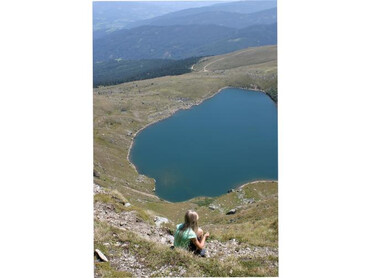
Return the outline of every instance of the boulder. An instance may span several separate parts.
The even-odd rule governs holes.
[[[227,191],[227,193],[231,193],[236,191],[233,189],[231,189]]]
[[[130,207],[131,205],[128,201],[126,204],[125,202],[125,207]]]
[[[237,213],[236,212],[238,211],[236,209],[232,209],[225,214],[230,215]]]

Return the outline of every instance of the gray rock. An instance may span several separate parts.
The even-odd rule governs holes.
[[[125,207],[130,207],[131,205],[128,201],[126,204],[125,202]]]
[[[173,244],[174,240],[174,237],[170,235],[168,236],[167,237],[167,243],[172,244]]]
[[[227,193],[231,193],[236,191],[233,189],[231,189],[227,191]]]
[[[100,178],[100,174],[97,170],[93,170],[93,176],[97,178]]]
[[[228,214],[226,215],[231,215],[236,213],[237,210],[236,209],[232,209],[226,213]]]
[[[95,249],[95,252],[99,258],[100,259],[105,262],[108,262],[108,260],[106,256],[98,249]]]
[[[168,219],[164,217],[156,216],[154,219],[154,221],[157,227],[159,227],[164,223],[169,223],[169,220]]]
[[[249,198],[251,199],[246,199],[244,200],[247,204],[251,204],[256,202],[255,201],[254,198]]]
[[[213,205],[209,205],[209,209],[214,210],[216,210],[218,207],[217,206],[212,204]]]
[[[125,202],[118,198],[119,197],[114,196],[110,197],[115,200],[117,202],[123,205],[125,205]]]

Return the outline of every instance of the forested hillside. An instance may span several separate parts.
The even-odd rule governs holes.
[[[238,29],[247,27],[252,25],[263,24],[271,24],[277,22],[277,8],[273,8],[249,14],[245,14],[240,12],[212,11],[205,11],[195,14],[187,14],[183,15],[179,12],[177,17],[173,17],[163,16],[144,21],[143,23],[132,24],[132,26],[150,25],[155,26],[187,25],[215,25],[229,27]]]
[[[177,75],[189,72],[192,65],[196,63],[200,57],[219,55],[250,47],[269,45],[275,45],[277,41],[277,14],[276,1],[241,1],[214,4],[197,2],[189,3],[164,3],[160,2],[144,3],[129,2],[125,3],[118,2],[94,3],[93,54],[94,71],[93,78],[93,86],[110,85],[131,81],[140,80],[168,75]]]
[[[191,71],[191,66],[196,63],[200,58],[195,57],[181,60],[156,59],[146,60],[111,60],[94,64],[94,73],[93,78],[95,87],[102,85],[113,85],[126,82],[146,79],[169,75],[177,75],[189,72]]]
[[[241,14],[248,15],[262,11],[271,9],[276,8],[278,2],[274,1],[237,1],[233,2],[221,3],[204,7],[192,8],[182,10],[173,12],[167,14],[152,18],[144,20],[140,20],[136,22],[128,24],[126,28],[131,28],[146,25],[158,25],[161,21],[161,25],[165,24],[168,25],[174,25],[175,23],[178,19],[193,18],[194,20],[198,20],[198,24],[204,19],[199,15],[204,14],[209,14],[217,12],[232,13],[236,13]],[[217,23],[215,24],[220,24],[223,20],[219,22],[217,17],[212,20]]]
[[[160,16],[166,14],[186,9],[212,5],[218,2],[192,1],[124,1],[93,1],[93,30],[109,30],[111,31],[126,28],[131,23]]]
[[[258,25],[252,26],[242,29],[238,29],[213,25],[190,25],[168,26],[143,26],[128,30],[122,30],[114,32],[102,38],[94,40],[94,62],[115,59],[137,60],[144,59],[182,59],[192,57],[222,54],[247,47],[269,45],[276,44],[277,38],[276,24],[271,25]]]

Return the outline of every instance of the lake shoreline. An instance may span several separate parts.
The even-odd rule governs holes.
[[[246,186],[253,184],[262,183],[277,183],[278,185],[278,180],[273,180],[274,179],[270,180],[256,180],[245,183],[241,185],[236,186],[232,188],[226,192],[220,195],[216,196],[200,196],[194,197],[190,199],[183,201],[180,202],[186,202],[190,201],[194,199],[203,198],[217,198],[221,196],[225,195],[231,192],[230,190],[236,191],[241,190]],[[172,203],[178,203],[176,202],[170,202]],[[169,202],[171,201],[167,201]]]
[[[251,88],[231,86],[225,86],[213,93],[200,100],[193,102],[195,103],[190,103],[186,104],[186,107],[176,107],[174,110],[170,109],[162,112],[169,112],[164,117],[156,120],[152,122],[148,123],[133,133],[127,155],[127,160],[129,164],[135,171],[138,175],[144,175],[139,172],[137,168],[130,158],[131,153],[134,142],[137,135],[146,128],[159,122],[168,119],[176,113],[182,110],[187,110],[192,108],[201,104],[205,101],[212,98],[218,94],[225,89],[237,89],[248,90],[262,93],[266,95],[277,105],[277,104],[272,98],[272,97],[263,90],[260,90],[255,88]],[[274,180],[257,180],[235,187],[235,189],[242,188],[248,184],[262,182],[279,182]],[[153,192],[156,192],[156,180],[153,178],[145,176],[155,182]],[[185,201],[193,200],[192,199],[206,196],[197,196]],[[155,196],[162,200],[163,199],[156,194],[152,194]],[[165,200],[163,201],[174,203],[178,203]],[[221,196],[228,192],[220,195]]]
[[[270,183],[268,182],[274,183],[274,182],[278,183],[278,180],[254,180],[256,181],[251,181],[241,185],[234,188],[236,190],[242,189],[246,186],[251,185],[249,184],[264,183]]]

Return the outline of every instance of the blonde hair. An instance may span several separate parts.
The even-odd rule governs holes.
[[[180,230],[181,233],[185,231],[189,228],[191,228],[196,234],[198,230],[198,220],[199,216],[198,215],[195,211],[189,210],[188,210],[185,215],[184,219],[184,223],[181,229]]]

